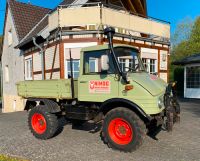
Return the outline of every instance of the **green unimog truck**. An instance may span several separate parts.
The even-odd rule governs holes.
[[[103,140],[110,147],[121,151],[130,152],[137,149],[142,143],[145,135],[150,130],[152,126],[157,126],[165,124],[168,131],[172,130],[173,123],[179,120],[180,108],[175,95],[174,87],[174,83],[167,84],[156,76],[148,74],[138,54],[138,49],[127,45],[113,45],[112,40],[115,33],[114,28],[106,28],[105,30],[109,43],[108,45],[100,45],[81,49],[80,72],[78,79],[73,79],[73,70],[69,76],[69,79],[53,80],[25,81],[17,83],[18,95],[27,100],[25,109],[29,112],[28,123],[31,131],[36,138],[43,139],[48,139],[54,136],[59,128],[59,118],[64,117],[70,120],[81,123],[85,121],[92,120],[96,123],[102,122],[102,128],[101,132]],[[128,60],[129,67],[124,66],[118,62],[124,59]]]

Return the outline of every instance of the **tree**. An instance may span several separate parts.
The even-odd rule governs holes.
[[[185,18],[179,22],[171,38],[171,41],[172,47],[177,45],[183,41],[188,40],[190,36],[191,32],[194,22],[191,17],[187,17]]]
[[[186,24],[188,23],[187,21],[183,21],[182,23],[178,25],[173,36],[172,37],[172,43],[171,58],[171,62],[170,64],[175,61],[182,59],[185,57],[199,53],[200,53],[200,17],[197,17],[195,21],[191,24]],[[177,84],[178,88],[179,94],[182,93],[183,95],[183,87],[184,89],[183,82],[184,71],[183,67],[179,67],[171,65],[170,66],[170,79],[174,81],[176,81],[179,83]]]
[[[172,45],[171,56],[171,60],[174,61],[179,60],[187,56],[194,55],[192,54],[200,53],[200,17],[198,17],[192,25],[187,25],[186,22],[182,22],[184,23],[178,25],[176,31],[172,37],[172,41],[177,42],[179,43],[174,43],[173,47]],[[191,30],[190,28],[191,26]]]
[[[188,44],[190,48],[190,52],[189,52],[190,54],[189,55],[197,53],[200,53],[200,17],[198,17],[195,22],[192,29],[191,34],[189,39]]]

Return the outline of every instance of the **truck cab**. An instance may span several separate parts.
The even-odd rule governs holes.
[[[121,70],[126,76],[126,80],[119,76],[118,72],[111,54],[110,53],[108,45],[103,45],[86,48],[82,49],[81,55],[80,74],[78,81],[78,101],[99,102],[104,102],[110,99],[116,98],[121,99],[128,100],[133,102],[143,110],[148,115],[160,113],[164,108],[164,95],[167,84],[159,78],[153,75],[148,74],[140,58],[138,49],[128,45],[119,45],[114,45],[114,49],[116,56],[118,62]]]

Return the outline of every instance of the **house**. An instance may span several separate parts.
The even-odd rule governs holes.
[[[179,65],[184,66],[184,97],[187,98],[200,98],[200,54],[195,54],[191,56],[190,56],[175,62],[172,63],[175,65]]]
[[[15,0],[7,0],[4,30],[4,38],[2,58],[3,82],[3,112],[22,111],[24,108],[26,101],[17,96],[16,82],[24,80],[62,79],[68,78],[69,71],[69,52],[71,52],[73,60],[73,74],[76,79],[79,73],[80,52],[81,48],[100,44],[108,43],[102,31],[107,26],[113,26],[117,32],[114,37],[114,43],[128,44],[137,47],[140,51],[140,55],[149,72],[157,75],[166,81],[168,81],[169,72],[168,68],[170,39],[170,24],[167,22],[147,17],[147,11],[146,0],[104,0],[100,2],[93,0],[65,0],[52,10],[32,5],[19,2]],[[129,60],[120,60],[120,64],[129,65]]]

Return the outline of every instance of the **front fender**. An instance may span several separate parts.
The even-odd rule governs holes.
[[[108,100],[107,100],[104,102],[103,103],[100,107],[100,112],[103,112],[104,114],[117,107],[123,107],[128,108],[133,111],[137,114],[141,116],[149,121],[151,120],[151,116],[147,115],[138,105],[131,101],[121,98],[113,98]]]

